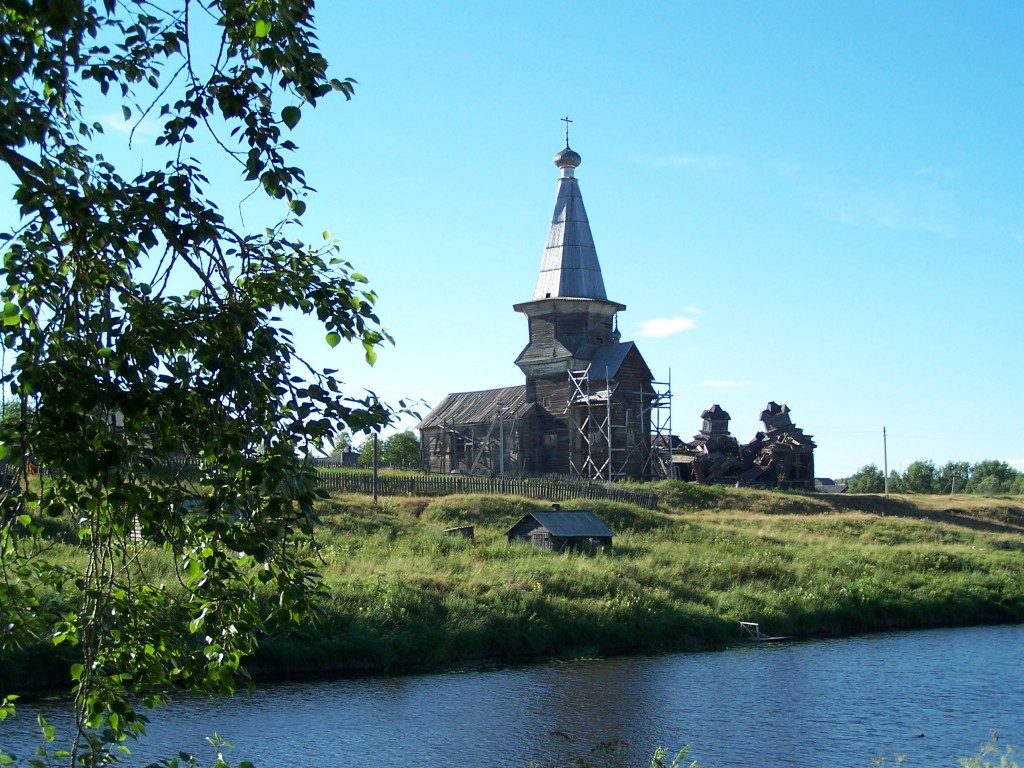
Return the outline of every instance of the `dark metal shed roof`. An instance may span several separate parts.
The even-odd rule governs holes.
[[[539,511],[529,513],[516,523],[515,527],[531,516],[554,536],[561,537],[582,537],[609,538],[614,536],[614,532],[590,511]]]

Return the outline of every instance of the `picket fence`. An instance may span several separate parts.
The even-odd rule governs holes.
[[[605,483],[555,478],[530,478],[484,477],[436,474],[432,475],[379,475],[376,479],[376,496],[439,496],[461,494],[487,494],[514,495],[557,502],[575,499],[606,500],[633,504],[649,509],[656,509],[658,498],[655,491],[628,489]],[[374,479],[371,472],[339,469],[337,463],[312,460],[308,463],[316,465],[319,485],[330,492],[374,495]],[[197,466],[188,461],[170,461],[166,466],[180,472]],[[57,474],[49,467],[39,467],[38,472],[45,477]]]
[[[559,502],[574,499],[607,500],[634,504],[649,509],[656,509],[658,495],[653,491],[627,489],[605,484],[540,478],[515,478],[438,475],[396,476],[387,475],[376,477],[376,493],[380,496],[436,496],[460,494],[490,494],[513,495]],[[374,495],[374,479],[371,474],[333,471],[321,469],[317,475],[321,486],[330,492]]]

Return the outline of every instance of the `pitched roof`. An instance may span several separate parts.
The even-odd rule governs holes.
[[[417,426],[420,430],[441,425],[446,422],[460,424],[480,424],[492,422],[497,416],[499,402],[506,417],[519,416],[526,406],[526,385],[517,386],[471,392],[451,393],[429,412]]]
[[[558,185],[555,207],[534,296],[534,301],[552,298],[575,298],[607,300],[603,279],[588,219],[577,180],[572,171],[579,164],[578,155],[572,151],[574,163],[566,160],[568,147],[555,157],[555,162],[562,172]]]
[[[531,516],[554,536],[561,537],[614,537],[614,532],[590,511],[537,511],[526,514],[516,525]]]
[[[590,366],[590,381],[604,381],[616,378],[621,367],[631,352],[635,351],[641,362],[646,367],[646,363],[633,341],[625,341],[601,346],[594,353]],[[647,368],[647,375],[651,376],[649,368]]]

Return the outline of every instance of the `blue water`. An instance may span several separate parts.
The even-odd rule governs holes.
[[[131,765],[188,749],[210,764],[215,753],[203,739],[216,732],[236,746],[225,753],[230,763],[250,759],[258,766],[506,766],[569,766],[578,758],[593,766],[647,766],[656,746],[675,750],[687,744],[702,768],[771,766],[842,767],[870,766],[874,756],[884,755],[888,766],[902,753],[907,767],[957,766],[957,758],[972,755],[997,730],[1002,744],[1024,745],[1024,625],[879,634],[836,640],[738,647],[729,651],[557,663],[493,671],[266,685],[249,694],[218,700],[181,698],[155,713],[146,740],[135,746]],[[34,736],[34,715],[40,712],[63,728],[68,721],[63,706],[22,706],[17,720],[0,723],[0,748],[25,755]]]

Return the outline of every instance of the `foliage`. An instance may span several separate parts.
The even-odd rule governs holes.
[[[978,754],[970,757],[960,758],[956,764],[962,768],[1020,768],[1020,764],[1014,756],[1016,751],[1008,744],[1004,749],[1000,749],[997,733],[993,732],[992,739],[981,747]]]
[[[386,466],[396,468],[418,468],[420,464],[420,442],[413,432],[407,430],[390,436],[385,440],[381,449],[381,462]]]
[[[356,449],[358,453],[357,463],[356,466],[362,469],[368,469],[374,467],[374,452],[377,451],[377,461],[379,466],[380,460],[380,441],[378,435],[371,435],[364,440]]]
[[[948,462],[940,469],[931,461],[915,461],[901,474],[894,470],[890,472],[889,491],[894,493],[945,494],[960,492],[984,495],[1024,495],[1024,474],[1003,461],[985,460],[972,465],[968,462]],[[874,463],[861,468],[847,479],[848,493],[882,493],[885,489],[884,476]]]
[[[947,489],[950,494],[964,491],[966,482],[971,475],[972,468],[969,462],[947,462],[937,474],[935,488],[936,493],[947,493]]]
[[[346,431],[341,431],[335,438],[330,456],[336,458],[340,457],[345,453],[352,450],[353,443],[351,434]]]
[[[390,436],[382,442],[377,441],[377,466],[402,469],[419,468],[421,460],[419,440],[413,432],[407,430]],[[364,468],[369,468],[373,466],[374,439],[370,438],[366,440],[360,445],[357,466]]]
[[[304,173],[289,161],[301,112],[335,90],[350,98],[354,81],[330,79],[314,37],[311,0],[219,0],[165,4],[108,0],[32,4],[19,0],[0,7],[0,159],[13,177],[20,222],[2,235],[4,389],[19,407],[0,424],[0,448],[17,481],[0,514],[0,655],[45,642],[76,649],[72,677],[76,723],[67,760],[76,765],[100,764],[108,747],[145,730],[136,702],[154,706],[169,685],[212,692],[234,690],[263,624],[304,616],[319,590],[314,562],[301,542],[312,531],[316,475],[301,460],[313,447],[334,443],[340,426],[367,432],[388,421],[390,411],[373,397],[348,399],[331,374],[302,364],[285,324],[288,313],[311,315],[324,326],[326,344],[355,341],[371,363],[384,336],[363,278],[334,256],[334,246],[310,247],[286,234],[306,208]],[[207,159],[222,151],[250,184],[281,204],[282,222],[254,235],[231,224],[205,192]],[[142,142],[150,122],[160,126],[145,154],[116,164],[103,155],[102,125],[91,118],[114,105],[133,126],[132,142]],[[44,541],[51,520],[74,532],[81,557],[55,562],[53,545]],[[159,546],[168,580],[147,573],[148,553]]]
[[[989,495],[1006,494],[1019,494],[1024,493],[1024,474],[1009,466],[1006,462],[993,460],[986,460],[975,464],[972,468],[966,487],[967,492]]]
[[[928,494],[936,492],[936,467],[932,461],[915,461],[908,466],[903,476],[903,491],[910,493],[920,493]]]
[[[668,481],[660,481],[654,484],[654,488],[665,504],[674,508],[694,510],[715,508],[725,497],[725,490],[722,486],[714,485],[704,485],[690,482]]]
[[[689,753],[689,747],[685,747],[681,750],[668,763],[668,753],[664,748],[658,747],[652,757],[650,768],[681,768]],[[689,768],[699,768],[697,763],[694,761],[689,764]]]
[[[870,464],[863,467],[847,479],[847,491],[851,493],[882,493],[885,489],[885,477],[875,464]]]
[[[888,491],[895,493],[902,493],[904,490],[902,476],[895,470],[890,470],[888,481]]]
[[[999,746],[997,733],[993,732],[991,741],[982,745],[977,754],[970,757],[962,757],[957,760],[957,765],[963,768],[1020,768],[1019,764],[1014,757],[1015,752],[1013,748],[1008,745],[1002,752]],[[878,768],[883,768],[887,763],[885,756],[877,756],[871,763]],[[906,756],[901,754],[896,754],[893,762],[898,765],[904,763]]]

